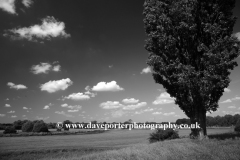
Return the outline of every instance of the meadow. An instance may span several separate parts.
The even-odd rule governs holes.
[[[175,150],[182,146],[189,146],[195,148],[196,143],[188,139],[188,138],[157,143],[158,144],[149,144],[148,140],[149,134],[153,132],[152,130],[138,130],[136,129],[131,131],[127,130],[113,130],[102,133],[96,134],[74,135],[69,135],[39,136],[17,137],[0,137],[0,159],[62,159],[77,159],[81,157],[87,159],[88,159],[90,155],[90,159],[96,159],[96,155],[109,154],[115,154],[119,152],[126,152],[126,150],[134,150],[138,148],[137,150],[141,150],[145,148],[151,148],[152,146],[154,151],[154,145],[159,145],[163,147],[162,143],[166,143],[166,146],[174,143],[174,147],[176,142],[176,146]],[[231,128],[218,128],[216,129],[208,129],[208,135],[232,132],[234,130]],[[179,134],[181,137],[188,136],[191,130],[179,130]],[[234,145],[238,145],[240,148],[240,140],[236,140],[233,142],[229,141],[229,146]],[[212,142],[210,142],[205,145],[212,145]],[[198,146],[204,148],[205,144]],[[219,143],[226,143],[223,141],[219,141]]]

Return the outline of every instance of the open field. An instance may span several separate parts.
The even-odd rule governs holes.
[[[77,154],[78,157],[86,154],[98,152],[106,150],[118,149],[128,147],[139,145],[146,145],[149,143],[148,140],[149,134],[153,132],[152,130],[112,130],[107,132],[98,134],[75,135],[57,136],[42,136],[20,137],[0,137],[0,156],[7,159],[21,158],[26,159],[31,159],[33,155],[36,158],[43,158],[49,155],[53,157],[65,156],[69,157],[69,154]],[[233,128],[221,128],[217,129],[208,129],[208,133],[209,135],[213,134],[224,133],[233,131]],[[186,136],[190,134],[190,130],[179,130],[179,136]],[[24,158],[24,156],[28,156]]]

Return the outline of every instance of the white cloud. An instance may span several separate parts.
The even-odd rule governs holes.
[[[89,91],[87,91],[86,90],[85,95],[90,95],[88,96],[94,97],[98,94],[94,93],[93,93]]]
[[[26,115],[22,115],[22,117],[26,117]]]
[[[228,103],[232,102],[231,99],[228,99],[226,100],[219,103]]]
[[[78,112],[80,110],[68,110],[68,112]]]
[[[100,82],[95,86],[91,89],[94,91],[118,91],[125,90],[119,86],[116,81],[112,81],[110,82]]]
[[[232,100],[240,100],[240,97],[236,96],[235,98],[232,98]]]
[[[123,109],[124,110],[135,110],[135,109],[143,107],[147,105],[147,103],[145,102],[140,102],[140,103],[129,105],[124,106]]]
[[[229,106],[228,108],[231,109],[235,109],[237,107],[233,106]]]
[[[60,105],[63,107],[67,107],[69,105],[65,103],[65,104]]]
[[[231,92],[231,90],[227,88],[224,88],[224,92],[228,92],[227,93]]]
[[[111,68],[114,66],[112,65],[107,66],[110,68]]]
[[[16,118],[17,116],[16,115],[12,115],[11,118]]]
[[[6,115],[4,114],[0,114],[0,117],[4,117]]]
[[[50,109],[50,108],[47,104],[46,107],[45,105],[43,109]]]
[[[153,102],[154,105],[163,104],[174,103],[174,98],[170,97],[170,95],[166,92],[162,92],[164,93],[161,93],[159,97],[155,98],[157,99]]]
[[[6,101],[10,100],[8,99],[10,98],[6,98]]]
[[[168,116],[176,114],[174,113],[176,112],[171,112],[169,113],[165,113],[162,115]]]
[[[17,85],[11,82],[8,82],[7,85],[8,86],[12,89],[16,89],[17,90],[22,89],[26,89],[28,88],[24,85],[20,84]]]
[[[24,5],[24,6],[28,8],[29,7],[30,7],[33,2],[32,0],[22,0],[22,2]]]
[[[42,24],[40,25],[34,25],[27,28],[27,27],[20,28],[16,29],[11,29],[4,32],[7,32],[3,35],[6,36],[8,36],[15,40],[20,39],[26,39],[30,41],[37,41],[37,39],[45,39],[49,40],[54,37],[62,37],[66,38],[70,37],[70,34],[68,34],[64,31],[65,27],[65,26],[64,22],[59,22],[53,17],[47,16],[47,17],[42,19]]]
[[[67,117],[74,117],[74,116],[67,114],[63,111],[56,111],[55,113],[63,115]]]
[[[240,100],[240,97],[238,96],[235,97],[231,99],[228,99],[224,101],[220,102],[221,103],[229,103],[233,101]]]
[[[90,99],[90,96],[89,95],[85,95],[85,94],[78,92],[80,93],[73,93],[68,96],[63,98],[63,101],[65,99],[78,100],[86,100]]]
[[[155,115],[162,114],[162,112],[153,112],[155,113],[151,113]]]
[[[78,112],[81,108],[82,110],[82,106],[78,105],[73,106],[66,104],[62,104],[61,106],[66,108],[71,109],[67,111],[70,112]]]
[[[53,81],[50,81],[46,83],[41,85],[40,87],[41,91],[46,91],[50,93],[51,93],[61,90],[65,90],[74,83],[68,78],[65,79]]]
[[[48,71],[53,71],[58,72],[60,71],[60,67],[61,67],[59,64],[55,65],[55,66],[49,63],[47,63],[41,62],[41,63],[37,65],[33,65],[31,68],[31,72],[35,74],[42,74],[40,73],[46,74],[50,72]]]
[[[46,120],[50,118],[48,117],[42,117],[36,116],[36,119],[39,120]]]
[[[100,104],[100,107],[104,109],[114,109],[122,107],[124,105],[121,104],[117,101],[106,101],[108,102],[104,102]]]
[[[126,113],[124,111],[120,110],[116,111],[114,111],[110,114],[112,114],[112,117],[117,118],[121,117]]]
[[[144,74],[151,73],[151,68],[149,66],[147,67],[143,69],[142,68],[141,74]]]
[[[155,110],[152,108],[148,108],[142,111],[146,112],[149,112]]]
[[[61,70],[61,66],[60,65],[56,65],[55,67],[54,65],[52,70],[56,72],[62,71]]]
[[[11,114],[14,113],[15,113],[15,111],[8,111],[10,112],[6,112]]]
[[[127,104],[132,103],[138,103],[139,101],[139,100],[132,98],[128,99],[123,99],[122,102]]]
[[[144,111],[136,111],[135,114],[140,114],[144,113]]]
[[[15,0],[0,0],[0,8],[5,11],[11,14],[16,14],[15,7]]]
[[[11,105],[9,104],[5,104],[5,107],[11,107]]]

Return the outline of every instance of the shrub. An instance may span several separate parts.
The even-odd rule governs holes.
[[[3,133],[3,134],[16,133],[17,133],[17,130],[13,127],[9,127],[11,126],[7,127],[6,127]]]
[[[167,130],[159,129],[160,128],[156,129],[153,133],[150,134],[149,141],[151,143],[159,141],[174,139],[179,138],[178,132],[173,130],[174,129],[165,129]]]
[[[24,123],[22,127],[22,132],[32,132],[34,126],[33,122],[29,121],[25,123]]]
[[[236,124],[234,129],[236,132],[240,132],[240,120],[239,118]]]
[[[32,132],[49,132],[48,129],[47,124],[43,122],[39,121],[40,122],[36,122],[34,125]]]

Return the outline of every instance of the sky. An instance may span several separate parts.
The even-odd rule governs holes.
[[[100,122],[123,122],[131,119],[135,122],[155,121],[160,122],[173,122],[180,118],[187,118],[165,90],[162,85],[155,83],[146,62],[149,54],[144,48],[146,37],[143,21],[143,6],[144,0],[77,0],[0,0],[0,85],[0,123],[11,123],[17,120],[43,120],[47,122],[60,122],[67,120],[74,122],[89,122],[93,120]],[[206,114],[212,116],[231,114],[240,114],[240,65],[230,73],[231,83],[224,93],[219,102],[219,109],[215,112]],[[233,33],[240,38],[240,18],[234,26]],[[233,15],[240,17],[240,3],[238,0]],[[240,57],[236,62],[240,64]]]

